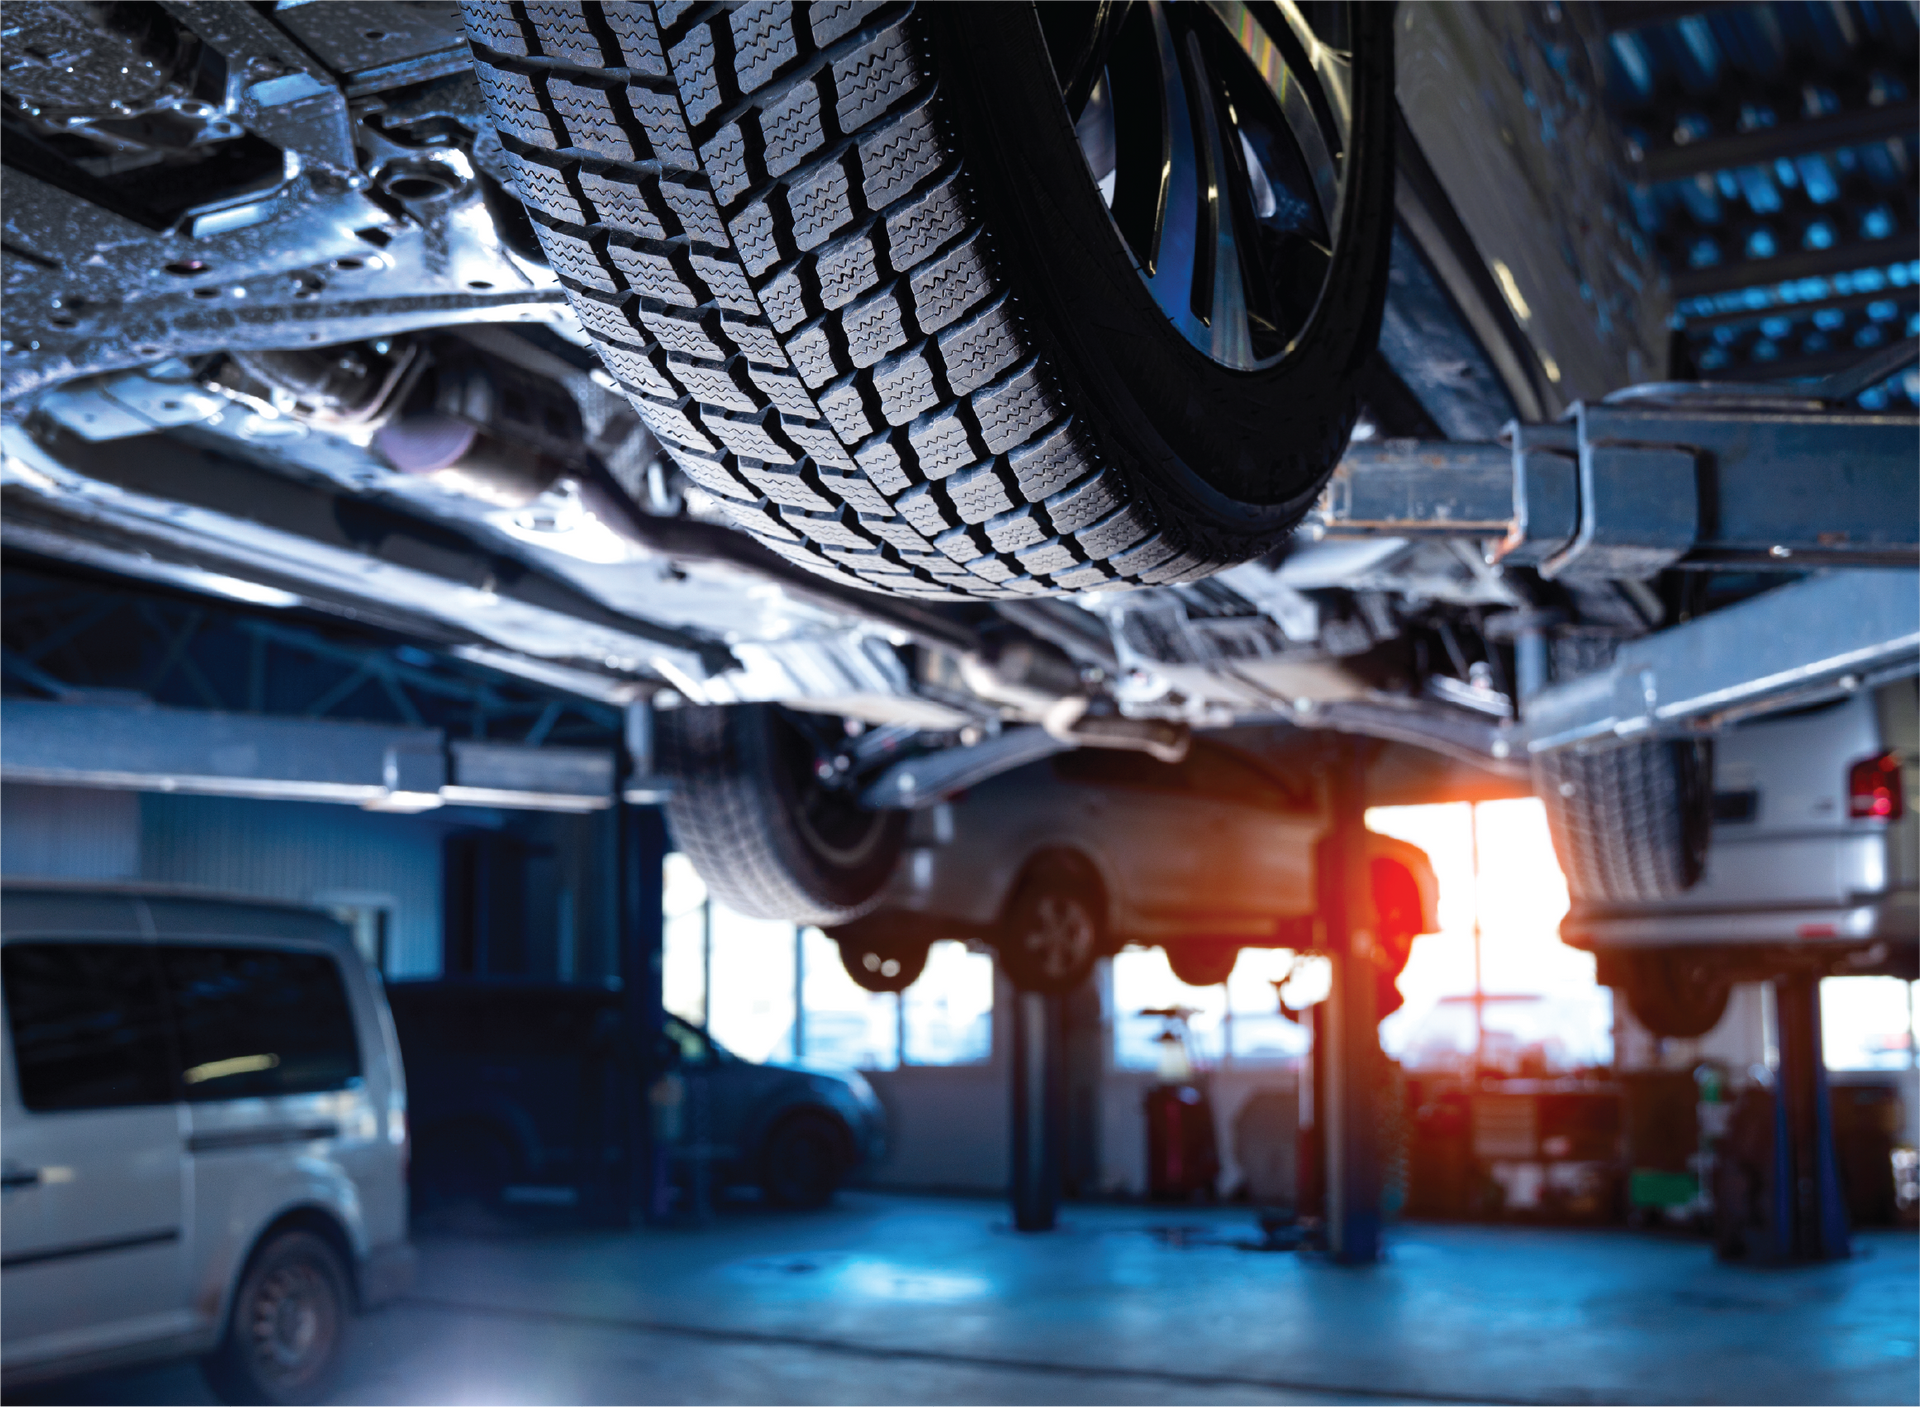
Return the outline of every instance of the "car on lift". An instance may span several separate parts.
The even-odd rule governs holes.
[[[902,990],[920,975],[932,940],[961,939],[990,944],[1016,989],[1066,992],[1085,980],[1098,959],[1130,946],[1162,947],[1176,978],[1198,987],[1226,982],[1243,947],[1313,949],[1321,903],[1320,849],[1329,821],[1326,783],[1316,772],[1311,736],[1276,746],[1258,730],[1231,730],[1196,740],[1177,763],[1134,752],[1078,749],[997,777],[930,813],[871,913],[829,931],[853,980],[872,991]],[[1395,983],[1419,934],[1437,931],[1437,880],[1426,854],[1405,841],[1369,832],[1365,843],[1381,1016],[1401,1005]]]
[[[1636,1019],[1656,1036],[1691,1037],[1706,1034],[1724,1014],[1732,984],[1808,969],[1820,976],[1885,975],[1920,981],[1920,716],[1914,680],[1908,679],[1735,726],[1715,741],[1712,833],[1700,882],[1677,897],[1652,902],[1609,903],[1578,897],[1560,929],[1565,942],[1596,953],[1601,983],[1621,988]]]
[[[642,1053],[631,1042],[622,994],[604,987],[491,978],[394,981],[387,990],[413,1090],[414,1136],[413,1187],[423,1208],[475,1200],[494,1206],[567,1197],[586,1208],[626,1147],[620,1137]],[[845,1178],[885,1156],[886,1118],[869,1084],[854,1070],[746,1061],[692,1024],[668,1014],[656,1067],[669,1081],[647,1091],[682,1182],[703,1174],[713,1189],[755,1185],[773,1204],[794,1207],[824,1206]]]
[[[13,880],[6,883],[0,959],[9,1039],[0,1044],[0,1138],[4,1144],[3,1278],[5,1390],[54,1376],[199,1354],[207,1382],[226,1403],[308,1403],[323,1399],[337,1368],[352,1312],[388,1301],[410,1284],[414,1253],[407,1239],[407,1090],[381,986],[340,922],[309,909],[162,886]]]
[[[1279,3],[985,5],[585,3],[86,4],[12,0],[0,42],[6,300],[1,545],[44,563],[363,626],[555,689],[636,709],[626,796],[669,795],[674,834],[717,896],[747,914],[842,925],[876,903],[906,843],[907,814],[1058,746],[1177,755],[1189,730],[1276,719],[1424,743],[1518,775],[1534,770],[1570,870],[1593,835],[1633,852],[1630,876],[1583,897],[1633,903],[1681,894],[1699,878],[1709,756],[1688,733],[1914,655],[1898,623],[1828,660],[1800,602],[1847,590],[1877,603],[1837,618],[1869,631],[1904,600],[1883,572],[1917,562],[1911,419],[1862,408],[1909,355],[1864,326],[1850,342],[1872,362],[1794,387],[1669,385],[1666,294],[1620,164],[1719,149],[1661,112],[1651,77],[1632,143],[1597,100],[1620,49],[1653,75],[1660,45],[1635,49],[1595,9]],[[1784,667],[1702,684],[1679,714],[1624,661],[1679,626],[1697,632],[1745,608],[1807,638]],[[1912,13],[1897,6],[1829,44],[1865,94],[1915,49]],[[1456,89],[1476,71],[1490,100],[1460,121]]]

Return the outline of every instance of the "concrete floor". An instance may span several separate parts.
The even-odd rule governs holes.
[[[853,1193],[820,1215],[731,1210],[704,1227],[612,1234],[523,1226],[422,1235],[422,1279],[410,1299],[359,1322],[336,1401],[409,1403],[572,1402],[1333,1402],[1340,1401],[1920,1403],[1920,1242],[1911,1233],[1865,1232],[1849,1263],[1788,1270],[1749,1270],[1717,1265],[1705,1242],[1616,1231],[1405,1225],[1393,1230],[1386,1264],[1353,1270],[1311,1256],[1251,1252],[1252,1220],[1240,1211],[1071,1206],[1054,1234],[1016,1236],[998,1203]],[[9,1402],[209,1402],[190,1364],[47,1383]]]

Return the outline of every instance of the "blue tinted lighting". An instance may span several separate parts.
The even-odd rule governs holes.
[[[1825,158],[1820,155],[1798,157],[1796,164],[1809,199],[1816,204],[1832,203],[1840,195],[1837,182]]]
[[[1812,319],[1816,327],[1829,332],[1842,326],[1847,319],[1844,310],[1833,308],[1823,308],[1814,312]]]
[[[1803,235],[1802,243],[1804,248],[1812,250],[1822,250],[1832,247],[1835,242],[1835,233],[1828,221],[1818,220],[1808,225]]]
[[[1761,330],[1763,335],[1771,339],[1784,339],[1792,329],[1792,319],[1782,316],[1776,316],[1764,320],[1761,324]]]
[[[1861,222],[1861,230],[1864,237],[1870,239],[1882,239],[1890,235],[1894,227],[1893,217],[1890,210],[1884,206],[1878,206],[1866,213]]]
[[[1854,333],[1853,341],[1856,347],[1869,348],[1878,345],[1885,340],[1885,334],[1882,328],[1876,324],[1868,323]]]
[[[1770,259],[1777,253],[1777,244],[1771,231],[1763,227],[1752,232],[1746,241],[1745,250],[1747,257],[1754,259]]]
[[[1897,315],[1897,307],[1894,301],[1886,299],[1875,301],[1867,306],[1866,312],[1868,317],[1876,322],[1885,322],[1893,320]]]

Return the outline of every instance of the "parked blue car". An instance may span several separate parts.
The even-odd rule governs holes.
[[[636,1063],[621,993],[601,987],[489,979],[394,982],[387,988],[407,1071],[413,1123],[415,1197],[423,1205],[463,1199],[561,1201],[605,1185],[610,1164],[621,1158]],[[669,1015],[666,1025],[668,1077],[650,1091],[649,1114],[672,1151],[676,1177],[686,1183],[703,1169],[712,1189],[756,1184],[776,1204],[797,1207],[823,1206],[848,1175],[885,1154],[885,1116],[870,1086],[855,1072],[746,1062],[699,1029]]]

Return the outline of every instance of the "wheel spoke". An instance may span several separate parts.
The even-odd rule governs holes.
[[[1314,92],[1319,83],[1313,56],[1334,57],[1312,37],[1311,31],[1296,25],[1297,13],[1280,10],[1281,25],[1271,30],[1256,23],[1238,0],[1211,0],[1211,6],[1228,31],[1242,36],[1235,46],[1245,57],[1250,76],[1255,76],[1270,97],[1266,106],[1277,119],[1270,137],[1280,138],[1292,151],[1270,150],[1268,145],[1258,145],[1269,175],[1283,181],[1297,196],[1311,200],[1328,217],[1338,204],[1340,138],[1322,124],[1334,111],[1327,98]]]
[[[1270,327],[1257,236],[1250,195],[1251,178],[1242,150],[1231,96],[1226,90],[1221,73],[1210,65],[1200,32],[1194,31],[1185,36],[1189,71],[1205,141],[1203,150],[1207,189],[1205,233],[1207,258],[1197,268],[1192,298],[1195,314],[1202,314],[1211,331],[1211,356],[1226,365],[1249,368],[1255,364],[1253,341],[1253,309],[1256,299],[1263,312],[1259,322]]]
[[[1040,11],[1050,47],[1055,44],[1058,33],[1061,52],[1056,55],[1056,72],[1069,118],[1078,122],[1108,61],[1109,52],[1130,8],[1128,0],[1098,0],[1090,5],[1049,4]],[[1080,21],[1072,35],[1067,34],[1062,20],[1053,18],[1056,13],[1071,10],[1093,13],[1073,16]]]
[[[1169,118],[1156,38],[1157,17],[1149,4],[1133,6],[1110,51],[1106,73],[1114,124],[1115,185],[1110,211],[1142,272],[1151,278],[1159,262],[1159,240],[1172,161]]]
[[[1277,25],[1237,0],[1177,7],[1163,0],[1126,5],[1078,5],[1045,23],[1075,55],[1104,52],[1104,68],[1090,79],[1079,58],[1061,79],[1087,162],[1156,302],[1186,341],[1222,365],[1253,370],[1284,354],[1309,321],[1332,265],[1332,224],[1339,200],[1342,94],[1323,92],[1324,66],[1340,57],[1284,19]]]
[[[1194,312],[1194,290],[1204,260],[1209,287],[1213,252],[1208,223],[1206,174],[1203,155],[1204,139],[1195,129],[1193,96],[1164,4],[1149,0],[1147,9],[1151,18],[1165,119],[1166,155],[1156,238],[1157,256],[1146,274],[1156,301],[1190,341],[1205,348],[1212,340],[1206,319]]]

